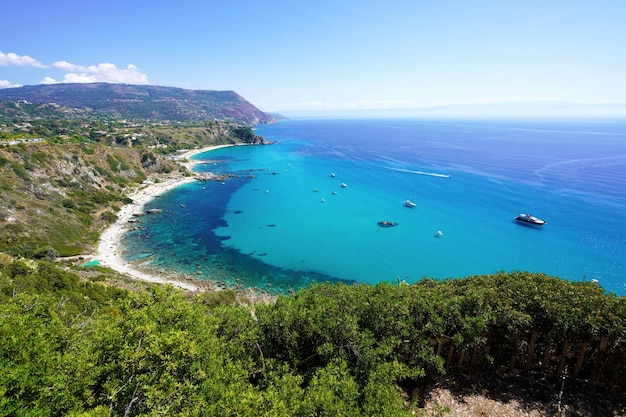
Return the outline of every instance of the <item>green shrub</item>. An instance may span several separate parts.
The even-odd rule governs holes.
[[[41,164],[49,160],[49,155],[44,152],[33,152],[31,156]]]
[[[25,169],[24,168],[24,167],[14,162],[10,162],[11,167],[15,174],[19,177],[25,180],[29,180],[29,175]]]
[[[105,178],[111,178],[112,176],[112,174],[110,172],[105,169],[97,165],[94,167],[97,172],[101,176]]]
[[[213,308],[220,305],[231,306],[236,305],[236,294],[234,291],[226,289],[227,290],[213,291],[207,291],[202,293],[199,297],[199,301],[209,307]]]
[[[35,250],[32,256],[35,259],[40,259],[53,260],[59,257],[59,254],[57,250],[52,247],[48,245],[46,246]]]
[[[109,165],[109,167],[111,171],[116,173],[120,172],[119,163],[119,162],[113,155],[109,154],[107,154],[107,161]]]
[[[108,223],[113,223],[117,220],[117,216],[113,213],[109,211],[106,211],[101,214],[101,219]]]

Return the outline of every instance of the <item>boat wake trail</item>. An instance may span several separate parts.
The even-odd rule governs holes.
[[[410,170],[406,169],[394,168],[387,168],[394,171],[409,173],[418,175],[422,175],[441,178],[452,178],[452,176],[447,174],[429,172],[419,171]]]

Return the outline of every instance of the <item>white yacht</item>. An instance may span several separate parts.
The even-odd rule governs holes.
[[[517,216],[513,219],[515,220],[523,223],[540,226],[547,224],[547,222],[534,216],[529,213],[522,213]]]

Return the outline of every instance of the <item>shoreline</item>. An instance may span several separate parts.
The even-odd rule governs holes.
[[[120,273],[141,281],[169,285],[191,291],[204,291],[208,290],[203,286],[189,282],[185,282],[175,278],[142,271],[135,265],[124,260],[119,251],[120,241],[135,213],[141,212],[145,204],[154,198],[174,188],[196,180],[195,175],[172,179],[162,182],[144,182],[127,196],[132,199],[133,203],[124,205],[117,214],[117,220],[103,231],[97,244],[97,248],[92,257],[92,261],[97,261],[100,266],[108,267]],[[237,146],[240,145],[215,145],[199,149],[189,150],[175,157],[178,161],[190,171],[197,164],[190,158],[198,154],[226,147]],[[211,286],[211,282],[207,282],[207,287]]]

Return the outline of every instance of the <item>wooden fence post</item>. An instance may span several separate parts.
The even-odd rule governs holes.
[[[589,343],[588,341],[584,341],[581,346],[580,349],[575,366],[573,374],[573,377],[576,378],[580,372]]]
[[[531,339],[529,345],[528,351],[527,362],[525,367],[525,371],[528,372],[532,366],[533,362],[537,339],[538,333],[538,331],[535,327],[532,331],[531,335]]]
[[[607,356],[605,352],[607,348],[608,344],[608,336],[603,335],[600,340],[593,362],[593,368],[590,379],[590,382],[595,383],[602,374],[603,374],[603,370],[607,361]]]
[[[545,375],[545,373],[549,360],[552,348],[552,338],[548,337],[545,344],[545,349],[543,355],[541,367],[541,373]]]
[[[569,349],[569,341],[566,339],[564,339],[561,354],[559,360],[559,364],[557,368],[556,377],[557,380],[560,380],[564,369],[567,356]]]
[[[474,372],[476,367],[477,358],[479,349],[479,345],[477,342],[474,347],[474,349],[472,353],[470,365],[471,371]]]
[[[518,350],[520,343],[520,337],[519,332],[515,337],[513,353],[510,359],[508,371],[512,371],[516,363],[518,354]]]
[[[448,369],[451,363],[453,356],[453,355],[455,348],[453,343],[451,341],[450,346],[448,352],[446,363],[446,369]]]
[[[457,367],[459,370],[463,369],[463,363],[465,359],[466,350],[464,348],[460,353],[457,365]]]

